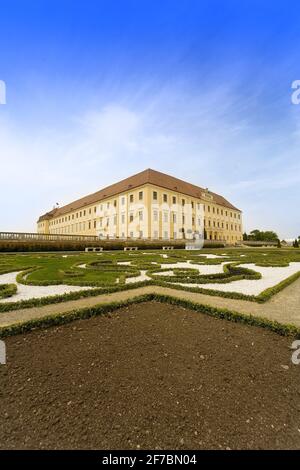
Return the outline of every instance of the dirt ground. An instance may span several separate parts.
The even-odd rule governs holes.
[[[104,316],[13,337],[6,340],[7,352],[7,365],[0,365],[0,394],[1,402],[0,425],[0,449],[60,449],[64,448],[97,449],[285,449],[300,448],[300,366],[291,365],[291,340],[262,329],[216,319],[182,308],[153,302],[135,305]]]

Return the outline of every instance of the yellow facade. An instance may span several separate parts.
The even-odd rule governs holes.
[[[113,196],[59,215],[54,214],[48,218],[44,216],[39,219],[37,229],[39,233],[71,235],[93,235],[102,238],[108,238],[133,239],[138,238],[171,240],[184,238],[189,239],[204,229],[205,239],[223,241],[231,244],[242,240],[242,216],[240,211],[216,202],[208,191],[203,191],[198,199],[176,191],[172,191],[153,184],[146,184],[133,189],[129,189]]]

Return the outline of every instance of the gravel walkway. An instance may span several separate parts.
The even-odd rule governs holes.
[[[88,307],[114,302],[125,301],[144,294],[155,293],[174,297],[192,301],[199,304],[209,305],[221,309],[227,309],[245,314],[263,317],[283,323],[293,324],[300,327],[300,278],[279,293],[271,298],[267,303],[263,304],[247,301],[205,295],[205,294],[174,290],[174,289],[157,286],[147,286],[126,291],[112,293],[55,304],[1,313],[0,314],[0,328],[6,326],[52,315],[69,312],[73,310]]]

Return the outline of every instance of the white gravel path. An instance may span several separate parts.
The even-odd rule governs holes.
[[[127,278],[125,281],[125,284],[135,283],[136,282],[140,282],[148,280],[152,280],[151,279],[150,277],[146,275],[146,270],[141,270],[140,275],[136,277]]]
[[[161,272],[153,273],[154,275],[161,276],[175,276],[174,272],[171,270],[169,271]]]
[[[261,267],[254,264],[244,264],[239,266],[246,268],[251,269],[262,274],[262,279],[250,280],[245,279],[224,284],[213,283],[203,284],[180,283],[180,285],[188,287],[197,287],[216,290],[226,292],[236,292],[248,295],[258,295],[265,290],[278,284],[287,278],[300,271],[300,262],[291,262],[288,267]]]
[[[226,264],[224,261],[223,263],[216,265],[203,265],[191,264],[191,260],[187,260],[186,262],[180,262],[172,264],[161,264],[161,268],[164,269],[171,269],[178,268],[183,269],[187,268],[198,269],[200,274],[215,274],[224,272],[223,268],[224,264]]]
[[[225,254],[221,255],[207,254],[198,254],[198,256],[205,257],[208,259],[225,258],[229,258],[229,256]]]
[[[0,275],[0,284],[4,284],[11,283],[17,284],[17,293],[11,297],[0,300],[0,302],[6,303],[9,302],[15,302],[35,298],[39,298],[58,295],[63,295],[63,294],[72,292],[92,289],[92,287],[84,286],[55,285],[51,286],[35,286],[20,284],[16,282],[16,277],[20,272],[12,272],[10,273]]]

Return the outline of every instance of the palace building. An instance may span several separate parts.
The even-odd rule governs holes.
[[[94,193],[79,199],[62,207],[57,207],[38,218],[37,227],[38,233],[52,234],[89,235],[95,235],[100,238],[121,239],[164,239],[169,240],[194,238],[195,234],[203,233],[205,239],[223,241],[232,244],[242,240],[242,212],[223,197],[215,193],[171,176],[151,169],[148,169]]]

